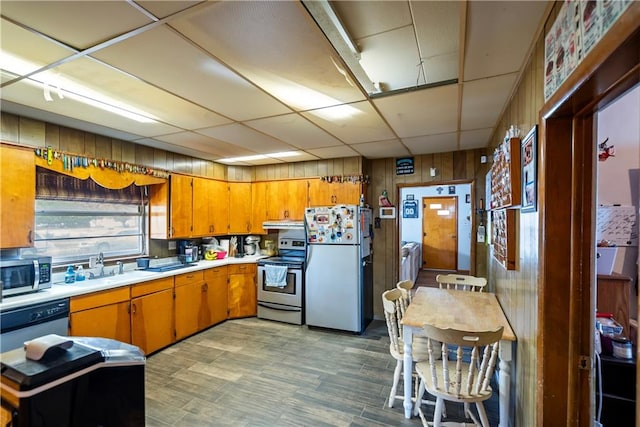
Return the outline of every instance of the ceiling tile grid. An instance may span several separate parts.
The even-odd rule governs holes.
[[[372,158],[396,157],[486,147],[516,81],[546,8],[546,2],[530,1],[481,2],[437,1],[312,1],[343,24],[329,23],[304,1],[173,1],[123,0],[101,1],[2,1],[0,28],[0,110],[208,160],[263,155],[234,163],[252,165],[356,156]],[[357,50],[341,58],[351,49],[346,41],[336,40],[341,24]],[[296,152],[298,157],[283,157],[282,152]],[[336,30],[329,33],[326,25],[334,25]]]

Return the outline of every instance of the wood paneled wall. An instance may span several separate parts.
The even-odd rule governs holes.
[[[538,316],[537,282],[538,274],[539,212],[523,214],[516,210],[516,222],[518,253],[516,270],[506,271],[487,251],[488,275],[491,291],[495,292],[517,337],[515,379],[512,400],[515,404],[515,419],[513,424],[517,426],[532,426],[536,424],[536,340]],[[524,137],[538,121],[540,111],[544,103],[543,89],[544,79],[544,40],[541,36],[535,45],[518,87],[500,120],[489,151],[491,153],[504,137],[507,129],[512,125],[519,127]]]

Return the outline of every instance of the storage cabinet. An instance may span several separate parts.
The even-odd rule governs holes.
[[[511,138],[499,145],[495,150],[493,156],[493,163],[491,169],[491,209],[495,209],[520,206],[521,200],[521,142],[520,138]]]
[[[147,355],[171,344],[174,340],[174,300],[173,277],[138,284],[131,287],[131,343],[141,348]]]
[[[263,222],[268,221],[267,202],[269,183],[267,182],[256,182],[251,184],[251,214],[252,218],[251,223],[251,233],[265,234],[265,231],[262,227]]]
[[[206,286],[203,271],[196,271],[198,272],[187,273],[175,276],[175,339],[179,340],[195,333],[206,326],[199,323],[199,315],[202,311],[207,309]]]
[[[228,182],[229,192],[229,223],[228,234],[251,234],[253,229],[252,224],[252,187],[250,182]]]
[[[611,313],[616,321],[623,327],[623,335],[629,337],[630,331],[630,305],[629,301],[630,297],[631,279],[630,277],[618,274],[610,275],[597,275],[597,309],[599,313]]]
[[[635,425],[636,402],[636,359],[629,360],[619,359],[612,356],[605,355],[601,355],[602,406],[600,416],[600,421],[603,426],[631,426]],[[599,394],[600,387],[596,387],[596,393]],[[599,398],[595,400],[599,405]]]
[[[228,233],[229,210],[229,194],[227,182],[201,178],[193,178],[193,236],[201,236],[222,235]]]
[[[191,237],[193,232],[192,224],[193,214],[192,194],[193,192],[193,178],[182,175],[172,174],[167,183],[150,186],[150,237],[156,239],[187,238]]]
[[[235,264],[228,266],[228,318],[236,318],[253,316],[257,316],[257,299],[256,276],[257,268],[255,264]]]
[[[359,204],[360,195],[365,192],[363,185],[359,183],[341,182],[329,182],[319,179],[311,179],[309,182],[309,206],[330,206],[338,204]]]
[[[308,203],[308,182],[305,180],[284,180],[280,181],[270,181],[268,189],[267,206],[268,220],[302,220],[304,216],[304,211]]]
[[[69,335],[76,336],[100,337],[113,339],[128,343],[131,341],[130,313],[129,309],[130,299],[130,289],[127,287],[84,295],[70,298],[70,307]]]
[[[209,269],[204,271],[204,296],[206,300],[206,304],[202,304],[199,313],[199,325],[201,329],[217,324],[227,319],[228,311],[228,266],[223,266]]]
[[[492,236],[493,256],[506,270],[515,270],[517,253],[516,248],[516,217],[515,210],[509,209],[499,209],[491,211],[492,225]]]
[[[34,154],[32,149],[17,148],[6,145],[0,145],[0,188],[1,192],[0,203],[0,242],[2,248],[32,247],[34,243],[35,189],[36,183]]]

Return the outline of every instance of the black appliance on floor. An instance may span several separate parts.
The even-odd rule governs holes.
[[[138,347],[110,339],[70,337],[64,348],[53,346],[46,351],[40,360],[27,359],[25,348],[20,348],[1,354],[1,417],[3,424],[16,427],[75,426],[145,426],[145,356]]]

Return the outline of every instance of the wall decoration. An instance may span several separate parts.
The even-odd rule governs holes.
[[[598,160],[603,162],[605,161],[610,157],[615,157],[615,149],[613,145],[606,145],[610,138],[606,138],[602,143],[598,144]]]
[[[403,202],[403,218],[418,218],[419,209],[418,208],[418,203],[416,200],[412,199],[410,200],[408,199]]]
[[[635,206],[602,205],[597,207],[596,236],[596,242],[602,246],[638,246],[638,229],[635,210]]]
[[[537,125],[534,126],[525,137],[522,141],[521,148],[521,157],[522,171],[521,175],[522,187],[522,191],[521,212],[535,212],[537,208]]]
[[[408,157],[406,158],[400,158],[396,159],[396,175],[408,175],[414,173],[414,157]]]
[[[471,199],[470,194],[466,194],[465,197],[465,203],[470,203],[471,201]]]
[[[491,167],[491,198],[489,209],[494,209],[516,207],[520,205],[521,201],[521,167],[520,163],[521,157],[520,153],[521,147],[521,142],[520,138],[512,136],[515,132],[509,132],[509,134],[501,144],[496,147],[493,154],[493,163]]]
[[[452,186],[448,186],[448,194],[455,194],[456,192],[456,188],[453,184]]]

